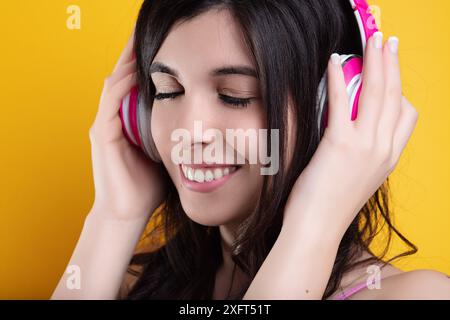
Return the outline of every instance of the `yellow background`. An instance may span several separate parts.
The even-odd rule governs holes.
[[[0,298],[48,298],[65,268],[80,233],[84,218],[90,208],[93,198],[88,130],[94,118],[104,78],[110,72],[128,37],[137,14],[141,1],[81,0],[45,0],[39,1],[22,0],[18,1],[2,1],[0,8],[0,27],[2,46],[0,53],[0,101],[2,117],[0,128]],[[420,120],[410,143],[393,177],[393,190],[397,224],[402,232],[419,247],[419,254],[395,264],[402,269],[433,268],[450,274],[450,128],[450,37],[450,2],[446,0],[378,0],[377,4],[381,9],[382,28],[385,34],[399,36],[404,92],[420,112]],[[81,30],[70,30],[66,27],[67,7],[73,3],[81,8]]]

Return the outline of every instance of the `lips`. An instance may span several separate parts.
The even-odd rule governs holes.
[[[182,164],[178,167],[180,167],[181,178],[183,183],[187,188],[197,192],[210,192],[218,188],[227,182],[240,168],[240,166],[220,165],[186,165]]]

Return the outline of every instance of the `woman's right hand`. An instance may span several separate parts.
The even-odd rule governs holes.
[[[132,88],[137,84],[136,63],[133,53],[133,46],[134,35],[132,35],[117,63],[112,74],[105,81],[96,118],[89,131],[91,146],[95,192],[95,198],[93,206],[94,212],[107,218],[123,220],[130,220],[148,218],[163,200],[166,188],[166,180],[163,167],[149,159],[141,150],[130,144],[123,134],[119,111],[121,101]]]

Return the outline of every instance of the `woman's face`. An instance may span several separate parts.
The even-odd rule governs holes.
[[[260,173],[260,159],[255,148],[245,148],[244,153],[226,137],[226,129],[236,130],[241,128],[245,134],[249,128],[257,133],[266,125],[266,117],[260,97],[259,82],[256,76],[256,68],[239,28],[228,11],[213,9],[186,22],[174,26],[163,43],[153,62],[151,75],[156,91],[152,114],[152,134],[157,148],[172,180],[177,189],[183,208],[190,218],[198,223],[211,226],[239,222],[251,212],[258,201],[264,177]],[[187,142],[172,141],[171,136],[178,129],[186,129],[192,140]],[[191,151],[190,161],[183,160],[182,164],[177,164],[172,155],[172,150]],[[225,163],[225,157],[239,154],[245,161],[244,165],[235,158],[232,165]],[[210,129],[217,129],[222,135],[205,137],[201,134]],[[203,156],[201,164],[194,164],[194,153]],[[248,136],[244,137],[247,147],[249,142]],[[223,160],[217,161],[220,151]],[[194,121],[198,121],[196,130],[194,130]],[[218,149],[221,142],[224,150]],[[248,161],[256,158],[259,162]]]

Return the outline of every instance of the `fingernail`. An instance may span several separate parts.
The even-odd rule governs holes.
[[[336,53],[333,53],[331,56],[331,60],[332,64],[337,65],[339,65],[341,60],[340,57],[340,55]]]
[[[388,41],[389,48],[391,52],[391,53],[396,54],[398,52],[399,40],[397,37],[390,37]]]
[[[383,33],[379,31],[377,32],[375,32],[373,36],[374,38],[374,45],[376,49],[381,49],[383,44]]]

